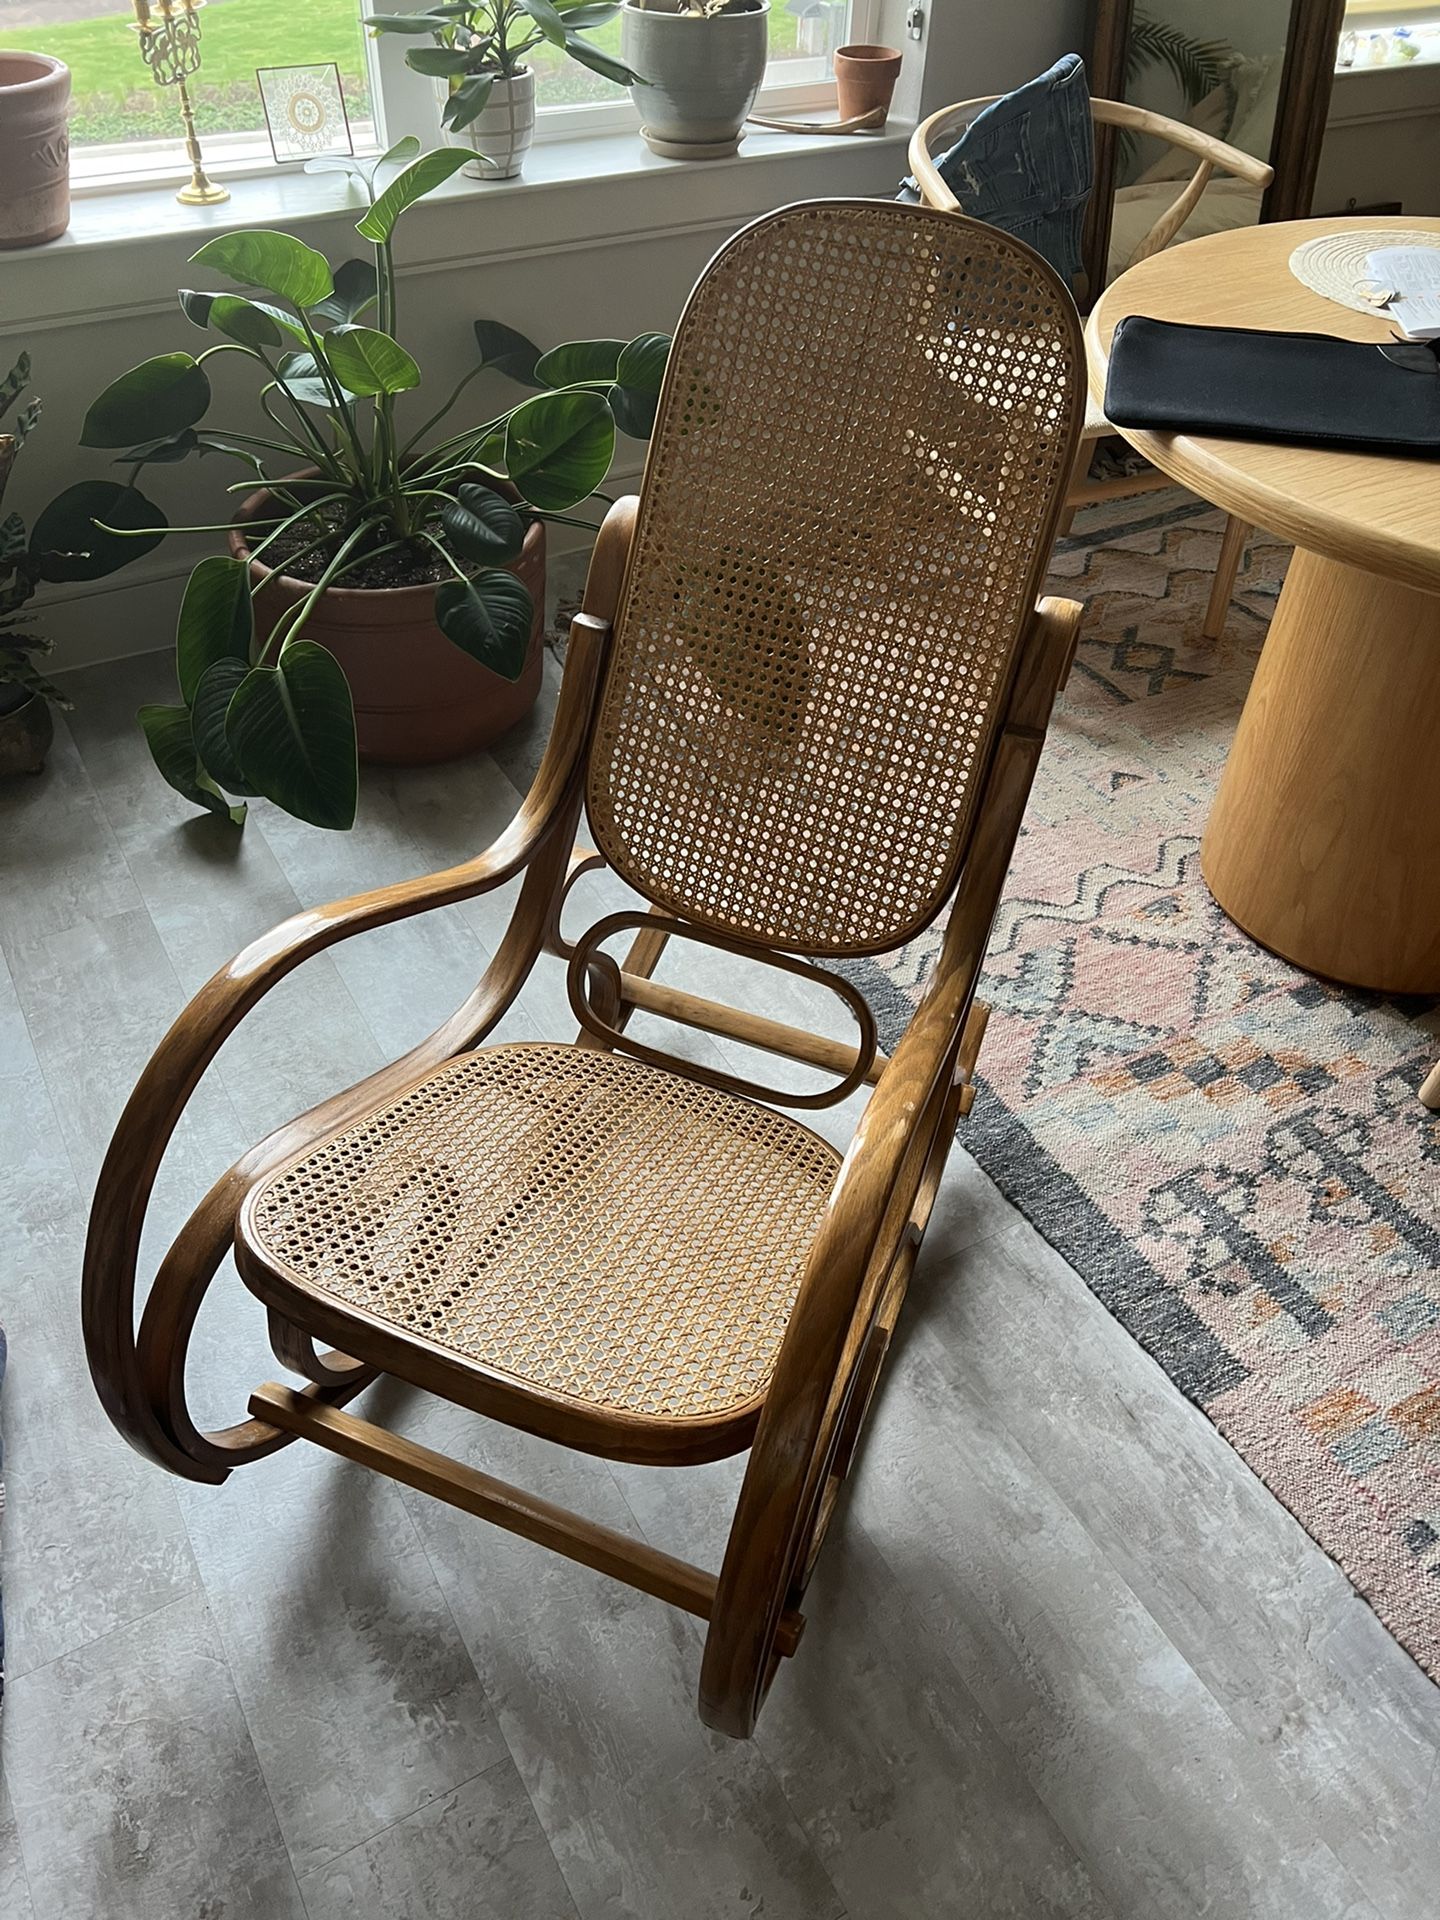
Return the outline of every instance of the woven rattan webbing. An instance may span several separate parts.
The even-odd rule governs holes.
[[[245,1235],[250,1248],[274,1271],[487,1366],[592,1405],[660,1418],[711,1417],[755,1399],[768,1382],[817,1221],[835,1179],[840,1156],[804,1126],[755,1104],[615,1055],[563,1045],[518,1044],[466,1055],[269,1179],[251,1201]]]
[[[1064,291],[1034,256],[993,228],[895,203],[822,202],[773,215],[732,242],[697,287],[678,332],[646,476],[627,589],[592,754],[588,802],[594,840],[611,865],[648,897],[687,918],[798,952],[841,953],[892,946],[934,916],[955,878],[984,757],[1070,462],[1070,416],[1083,383]]]

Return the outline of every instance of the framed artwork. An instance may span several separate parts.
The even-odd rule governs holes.
[[[335,63],[263,68],[255,70],[271,145],[277,162],[334,154],[350,154],[354,151],[339,68]]]

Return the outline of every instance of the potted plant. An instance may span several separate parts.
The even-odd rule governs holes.
[[[640,84],[635,73],[586,39],[579,30],[605,24],[619,11],[618,0],[448,0],[412,15],[371,14],[366,21],[373,34],[393,33],[429,37],[434,44],[408,50],[405,63],[414,71],[433,78],[442,104],[441,125],[451,143],[461,138],[475,154],[468,171],[481,179],[506,179],[518,176],[532,141],[535,119],[535,76],[524,57],[544,41],[620,86]]]
[[[545,518],[563,519],[604,480],[619,428],[648,437],[668,347],[665,336],[571,343],[544,354],[516,331],[487,320],[474,322],[478,359],[446,401],[413,433],[401,435],[396,400],[420,385],[420,369],[399,341],[392,236],[401,213],[465,164],[460,150],[419,153],[409,139],[369,170],[344,162],[363,181],[369,206],[356,228],[375,252],[332,269],[323,256],[284,232],[246,231],[217,235],[192,258],[260,296],[182,290],[179,303],[191,322],[223,337],[199,354],[161,353],[114,381],[92,404],[81,432],[84,445],[123,449],[129,484],[88,482],[51,504],[52,528],[103,572],[130,536],[151,543],[173,529],[132,484],[143,466],[214,454],[238,459],[260,483],[231,525],[182,529],[229,534],[231,551],[199,562],[184,591],[176,638],[181,705],[142,709],[140,721],[161,774],[193,802],[241,821],[244,809],[226,796],[264,795],[299,818],[333,829],[351,825],[357,800],[357,709],[360,753],[387,759],[434,759],[484,743],[524,709],[509,698],[518,679],[539,686],[540,608],[524,580],[538,581]],[[260,377],[264,432],[214,431],[202,425],[212,399],[206,363],[221,353],[247,357]],[[430,437],[470,381],[488,366],[536,390],[528,400],[435,442]],[[417,712],[439,739],[413,740]],[[381,191],[379,172],[409,162]]]
[[[0,775],[41,772],[54,734],[50,703],[69,706],[57,688],[40,674],[34,661],[51,651],[51,642],[31,624],[28,606],[47,570],[47,556],[28,539],[21,514],[12,512],[0,518]],[[0,509],[20,448],[41,417],[40,402],[32,398],[0,433]],[[5,421],[27,388],[31,372],[29,354],[22,354],[0,386],[0,423]]]
[[[631,91],[642,120],[642,134],[653,151],[670,158],[718,158],[734,152],[763,79],[768,56],[769,0],[625,0],[621,8],[621,49],[624,60],[647,79],[643,91]]]

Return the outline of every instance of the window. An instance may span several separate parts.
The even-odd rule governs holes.
[[[398,132],[415,131],[438,144],[440,127],[431,112],[431,85],[402,70],[404,44],[392,36],[376,43],[363,32],[361,13],[380,9],[384,0],[236,0],[213,6],[199,1],[201,70],[188,86],[209,169],[219,175],[273,165],[255,77],[257,66],[333,62],[339,67],[357,152],[373,151]],[[185,169],[176,90],[156,85],[142,62],[132,12],[117,9],[117,0],[29,0],[30,25],[0,30],[0,46],[43,51],[65,61],[72,71],[72,176],[77,187],[115,186],[139,178],[168,178]],[[763,98],[771,107],[823,107],[833,96],[832,52],[848,40],[870,38],[880,0],[771,0],[769,64]],[[539,83],[537,139],[637,125],[637,115],[625,92],[547,46],[531,55]],[[619,19],[589,33],[602,47],[619,52]],[[150,0],[152,17],[158,17],[160,0]]]
[[[255,75],[256,67],[282,60],[287,64],[334,62],[339,67],[356,145],[374,145],[371,67],[356,0],[232,0],[199,12],[201,66],[188,88],[208,162],[223,170],[227,160],[271,158]],[[0,31],[0,46],[43,51],[66,62],[72,72],[72,173],[78,183],[175,171],[182,159],[179,105],[174,88],[157,86],[143,63],[132,11],[119,11],[112,0],[31,0],[31,25]]]

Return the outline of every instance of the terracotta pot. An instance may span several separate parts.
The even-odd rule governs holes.
[[[508,569],[528,588],[536,607],[527,661],[517,681],[507,681],[448,641],[434,619],[434,585],[381,589],[329,587],[303,631],[334,654],[347,676],[355,709],[359,756],[364,761],[397,765],[422,765],[454,759],[487,747],[517,723],[533,706],[541,685],[545,597],[545,529],[539,520],[530,524],[521,556]],[[255,597],[257,629],[267,633],[283,611],[305,598],[310,585],[251,561],[254,578],[266,582]],[[229,536],[230,549],[239,559],[250,556],[244,525],[270,512],[271,494],[263,489],[244,500]]]
[[[36,693],[17,706],[0,714],[0,777],[21,773],[38,774],[43,770],[47,753],[54,737],[54,723],[49,703],[43,695]]]
[[[857,44],[838,49],[834,56],[839,119],[843,120],[864,115],[878,108],[888,112],[901,69],[903,56],[899,50],[875,44]]]
[[[39,53],[0,51],[0,248],[13,249],[41,244],[59,237],[68,226],[70,214],[68,113],[71,89],[71,72],[62,62]]]

